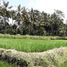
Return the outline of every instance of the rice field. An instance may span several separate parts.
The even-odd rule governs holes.
[[[21,39],[15,38],[17,39],[9,38],[0,38],[0,48],[14,49],[18,50],[18,51],[31,52],[40,52],[44,51],[55,48],[63,47],[67,46],[67,40],[43,40],[39,39],[41,40],[37,39],[39,40],[35,39],[31,39],[27,38],[25,39]]]
[[[20,36],[15,35],[17,36],[11,35],[12,36],[8,35],[1,35],[0,33],[0,48],[13,49],[15,49],[19,51],[28,52],[41,52],[49,50],[55,48],[63,47],[67,47],[67,37],[56,37],[58,36],[54,37],[48,36],[47,37],[43,36],[45,37],[41,36],[43,37],[39,36],[22,36],[18,35]],[[0,67],[15,67],[15,65],[9,64],[5,62],[1,61],[0,62]],[[60,66],[61,67],[67,67],[67,63],[65,63]]]

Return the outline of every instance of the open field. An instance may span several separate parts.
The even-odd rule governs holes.
[[[28,36],[24,36],[18,35],[19,36],[15,35],[10,35],[12,36],[8,35],[4,35],[0,34],[0,48],[11,49],[15,49],[22,52],[41,52],[45,51],[45,52],[52,49],[62,47],[67,47],[67,41],[66,37],[61,37],[55,36],[57,37],[53,36],[55,37],[51,36],[45,36],[47,37],[43,36],[42,37],[40,36],[30,36],[26,35]],[[14,65],[6,63],[7,62],[1,62],[0,60],[0,67],[16,67]],[[67,67],[67,63],[65,63],[60,66],[61,67]],[[51,55],[52,55],[52,54],[51,53]]]
[[[67,46],[67,40],[43,40],[39,39],[41,40],[37,39],[39,40],[34,39],[30,39],[28,38],[24,39],[20,39],[16,38],[17,39],[9,38],[0,38],[0,48],[8,48],[15,49],[20,51],[29,52],[40,52],[44,51],[58,47],[62,47]]]

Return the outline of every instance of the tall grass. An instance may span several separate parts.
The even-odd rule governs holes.
[[[27,38],[32,39],[36,39],[49,40],[60,40],[58,39],[63,40],[67,40],[67,36],[38,36],[26,35],[18,35],[20,34],[15,35],[5,34],[0,34],[0,38],[10,38],[17,39],[15,38],[22,39],[26,39]]]
[[[56,48],[61,47],[67,46],[67,40],[43,40],[39,39],[41,40],[37,39],[28,39],[30,38],[23,39],[15,38],[17,39],[9,38],[0,38],[0,48],[8,48],[15,49],[20,51],[29,52],[40,52],[44,51],[58,47]]]

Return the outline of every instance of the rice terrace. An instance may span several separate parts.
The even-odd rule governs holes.
[[[48,66],[46,67],[54,66],[58,67],[58,66],[62,67],[66,67],[67,59],[67,53],[66,55],[67,51],[67,44],[66,37],[62,37],[56,36],[52,37],[54,36],[47,37],[49,36],[33,36],[25,35],[27,36],[15,35],[10,35],[4,34],[6,35],[0,34],[0,58],[2,61],[1,63],[3,62],[3,63],[7,66],[5,67],[9,66],[7,67],[19,67],[17,65],[19,65],[21,67],[25,67],[23,66],[24,64],[26,65],[27,63],[28,67],[29,67],[30,64],[31,66],[32,67],[34,66],[32,65],[39,67],[37,66],[41,67],[39,66],[40,64],[41,66],[42,67],[43,66],[44,67]],[[6,64],[3,60],[8,62],[6,63],[10,63],[9,64]],[[40,55],[44,54],[43,55],[43,56]],[[12,66],[10,66],[8,65],[10,64],[10,65]],[[16,65],[14,64],[18,64]],[[24,62],[25,60],[25,63]],[[2,65],[4,64],[1,64]]]
[[[0,67],[67,67],[67,15],[67,8],[65,4],[66,2],[62,0],[63,1],[57,0],[53,0],[55,1],[49,0],[50,1],[42,0],[0,0]],[[66,9],[61,9],[59,8],[63,7]],[[50,9],[47,9],[48,8]]]

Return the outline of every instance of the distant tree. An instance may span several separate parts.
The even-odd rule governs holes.
[[[14,34],[18,34],[27,35],[25,34],[32,35],[48,35],[52,36],[50,35],[55,36],[62,36],[67,35],[67,24],[62,23],[64,22],[64,13],[63,12],[59,10],[55,10],[54,13],[50,14],[47,13],[43,11],[44,12],[37,11],[39,10],[34,10],[33,8],[30,10],[26,9],[25,7],[21,7],[21,5],[18,5],[17,9],[15,10],[9,10],[13,7],[11,6],[9,6],[9,2],[7,2],[3,1],[1,5],[1,1],[0,4],[0,33],[5,33]],[[12,19],[12,24],[12,25],[9,24],[8,21],[9,23],[9,18]],[[14,23],[13,21],[14,19],[15,21]]]
[[[18,5],[16,12],[16,20],[18,23],[19,26],[20,24],[20,23],[22,20],[22,13],[23,7],[22,9],[21,5]]]
[[[61,19],[65,18],[64,13],[60,10],[55,10],[56,15]]]

